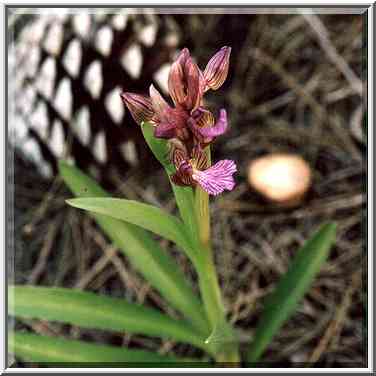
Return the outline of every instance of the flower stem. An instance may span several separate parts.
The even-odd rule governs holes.
[[[200,251],[200,258],[197,270],[199,277],[199,285],[208,317],[211,327],[212,331],[218,322],[224,319],[225,315],[223,304],[221,298],[221,294],[216,273],[210,248],[201,246]]]
[[[211,245],[210,236],[211,238],[210,229],[210,221],[209,202],[209,198],[208,193],[203,190],[200,186],[197,186],[195,194],[195,201],[197,221],[199,228],[199,239],[201,246],[206,247],[211,253]],[[210,149],[211,148],[207,147],[207,152],[208,164],[210,167]]]
[[[199,232],[198,237],[199,243],[199,259],[196,266],[199,279],[199,285],[205,308],[211,327],[212,332],[218,329],[218,325],[224,328],[222,330],[231,332],[232,337],[232,329],[226,321],[225,309],[222,301],[221,294],[214,262],[211,245],[210,224],[209,198],[207,193],[198,185],[195,194],[195,208]],[[216,358],[217,362],[239,362],[239,358],[238,347],[236,341],[231,341],[231,345],[226,343],[226,352],[223,349],[218,351]],[[210,167],[210,147],[206,147],[206,151],[208,160],[208,164]]]

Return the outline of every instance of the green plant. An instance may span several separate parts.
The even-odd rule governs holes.
[[[133,265],[170,305],[182,314],[182,319],[174,319],[154,309],[126,302],[122,300],[70,289],[23,286],[11,286],[9,290],[9,313],[18,317],[57,321],[87,328],[133,333],[156,337],[168,338],[200,348],[217,362],[238,365],[242,362],[238,339],[233,327],[228,323],[215,268],[210,240],[209,192],[214,194],[233,187],[234,164],[219,162],[210,168],[210,141],[217,135],[203,127],[195,140],[203,147],[198,151],[194,147],[188,152],[180,139],[186,140],[186,135],[174,134],[172,158],[166,158],[171,152],[171,141],[164,132],[159,138],[155,118],[142,123],[143,135],[152,152],[163,166],[170,179],[180,216],[173,216],[156,207],[142,203],[124,199],[112,198],[90,178],[74,167],[62,161],[59,166],[60,175],[77,198],[67,200],[69,205],[89,211],[98,224],[113,242],[128,258]],[[288,271],[265,304],[265,310],[244,360],[251,364],[257,362],[279,328],[292,314],[325,260],[335,237],[335,224],[329,223],[323,225],[297,254]],[[9,337],[9,345],[14,352],[24,360],[42,362],[124,362],[144,365],[149,362],[163,364],[194,362],[205,365],[200,359],[182,359],[145,352],[23,333],[12,333]],[[201,298],[197,296],[174,260],[151,236],[149,231],[175,243],[187,256],[192,263],[197,274]],[[144,120],[132,105],[139,105],[141,98],[128,95],[127,100],[133,115],[139,122]],[[223,81],[223,77],[205,71],[214,89]],[[224,109],[217,124],[210,129],[224,128],[225,116]],[[216,173],[209,176],[214,179],[203,181],[203,173],[210,170]],[[221,59],[216,66],[227,74],[226,64]],[[176,102],[179,97],[179,86],[174,91]],[[146,99],[141,106],[144,110],[149,103]],[[176,75],[183,74],[175,65]],[[189,165],[185,153],[190,154]]]

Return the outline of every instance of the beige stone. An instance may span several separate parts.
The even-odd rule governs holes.
[[[310,167],[306,161],[298,155],[290,154],[276,154],[263,156],[251,161],[248,171],[248,180],[251,187],[261,194],[266,199],[276,204],[284,206],[294,206],[299,204],[310,186],[312,177]]]

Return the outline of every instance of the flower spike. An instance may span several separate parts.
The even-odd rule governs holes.
[[[122,98],[137,123],[144,121],[151,121],[154,126],[154,136],[160,138],[169,140],[169,152],[167,156],[175,167],[176,171],[170,178],[172,183],[183,186],[201,186],[209,195],[216,195],[226,190],[232,190],[235,185],[233,175],[237,169],[235,163],[230,160],[222,160],[211,166],[204,150],[216,137],[224,133],[228,126],[226,109],[221,109],[217,121],[215,121],[213,114],[203,106],[203,98],[204,92],[210,89],[217,90],[223,83],[227,77],[231,47],[223,47],[211,58],[203,73],[198,67],[190,55],[189,51],[186,47],[181,51],[171,67],[168,78],[168,84],[169,94],[175,106],[170,106],[156,88],[152,84],[149,90],[150,98],[130,93],[123,93]]]

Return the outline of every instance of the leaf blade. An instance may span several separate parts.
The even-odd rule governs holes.
[[[179,219],[154,206],[131,200],[115,198],[77,198],[66,200],[67,203],[73,207],[104,215],[133,224],[155,233],[165,238],[174,242],[184,249],[191,248],[186,237],[183,229],[183,225]]]
[[[192,187],[184,187],[178,186],[172,183],[170,178],[170,182],[182,220],[187,227],[191,236],[192,240],[196,240],[198,232],[198,226],[195,214],[194,213],[194,193]],[[164,168],[169,178],[175,171],[175,168],[172,163],[168,160],[167,156],[169,152],[169,148],[166,140],[154,137],[153,132],[153,127],[148,123],[143,123],[141,127],[145,140],[154,155]]]
[[[318,272],[320,268],[327,258],[331,246],[335,238],[336,226],[332,222],[321,226],[319,230],[304,244],[293,261],[287,273],[282,277],[275,290],[265,303],[263,314],[256,330],[255,336],[248,353],[247,360],[250,362],[256,362],[260,357],[273,337],[279,329],[294,311],[300,300],[308,289],[314,277]]]
[[[50,362],[57,363],[118,363],[122,365],[137,366],[144,366],[148,362],[151,366],[160,363],[164,365],[186,362],[199,362],[199,360],[185,359],[170,356],[166,356],[144,350],[131,350],[113,346],[101,345],[80,341],[44,336],[28,333],[15,332],[9,335],[8,340],[9,348],[13,349],[13,353],[25,361],[30,361],[40,363]]]
[[[173,319],[153,309],[127,302],[123,299],[112,298],[78,290],[63,288],[24,286],[9,287],[9,312],[15,316],[27,318],[62,322],[87,328],[133,333],[172,339],[188,343],[206,349],[203,345],[205,338],[195,332],[193,328],[185,321]]]
[[[91,214],[103,230],[120,250],[125,254],[132,264],[170,304],[182,312],[192,323],[199,330],[206,335],[208,334],[208,323],[201,302],[194,292],[175,262],[150,236],[146,231],[136,226],[98,214]],[[60,161],[59,166],[60,175],[73,193],[80,197],[109,197],[108,193],[103,190],[95,181],[83,173],[77,168]]]

